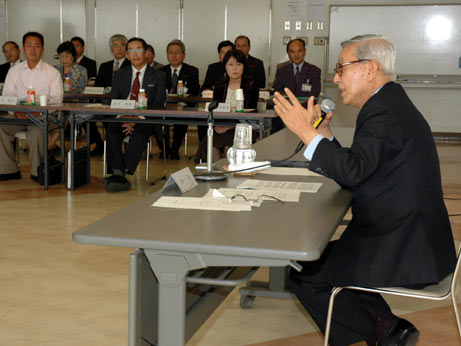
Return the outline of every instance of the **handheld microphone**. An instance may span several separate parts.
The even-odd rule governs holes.
[[[316,130],[321,123],[322,123],[326,116],[328,112],[333,112],[335,108],[335,104],[332,100],[328,99],[324,99],[321,103],[320,108],[321,106],[321,115],[313,125],[313,126]]]

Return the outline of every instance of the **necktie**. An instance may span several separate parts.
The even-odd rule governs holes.
[[[114,77],[114,75],[116,71],[120,69],[120,65],[119,60],[115,60],[115,63],[113,69],[113,73],[112,80]]]
[[[299,85],[300,75],[299,66],[296,66],[296,72],[294,76],[295,82],[295,89],[297,93],[299,90]]]
[[[178,78],[177,69],[174,69],[171,81],[172,81],[171,92],[173,94],[177,93],[177,86]]]
[[[130,95],[130,100],[137,100],[137,97],[140,89],[140,85],[139,76],[140,72],[136,72],[136,76],[133,82]]]

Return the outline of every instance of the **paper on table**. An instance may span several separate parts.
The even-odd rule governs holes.
[[[317,193],[323,183],[309,183],[301,182],[279,181],[273,181],[252,179],[248,179],[236,187],[243,189],[256,189],[268,191],[275,190],[284,190],[282,191],[290,190],[294,190],[302,192]]]
[[[261,195],[266,195],[274,197],[284,202],[299,202],[300,195],[300,191],[279,191],[273,190],[269,191],[265,190],[253,190],[230,188],[220,188],[218,191],[224,196],[229,198],[238,194],[244,196],[249,200],[257,200],[261,201],[265,200],[270,201],[274,201],[274,199]]]
[[[229,199],[192,197],[180,197],[162,196],[156,201],[151,206],[164,208],[187,209],[212,210],[233,211],[251,211],[251,205],[247,204],[237,203],[233,203],[229,202]]]
[[[270,168],[260,172],[257,173],[259,174],[280,175],[288,175],[303,176],[307,176],[322,177],[322,175],[320,175],[305,168],[285,167],[272,167]]]

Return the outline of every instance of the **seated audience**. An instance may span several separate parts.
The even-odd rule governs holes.
[[[184,93],[193,96],[198,96],[200,91],[199,78],[199,70],[195,67],[184,63],[186,52],[184,43],[180,40],[175,39],[168,43],[167,48],[167,57],[169,64],[160,69],[167,74],[167,91],[172,94],[177,94],[177,84],[179,80],[182,80],[184,84]],[[169,143],[169,130],[165,131],[166,152],[165,154],[174,160],[179,160],[179,149],[181,146],[187,131],[188,125],[174,125],[173,135],[173,139],[170,150]]]
[[[110,123],[108,127],[107,138],[107,158],[108,170],[112,171],[112,175],[103,179],[104,184],[107,190],[111,192],[125,191],[131,187],[130,182],[126,179],[125,174],[133,174],[145,150],[148,139],[153,133],[156,125],[131,122],[128,120],[124,123]],[[121,69],[115,73],[111,95],[111,99],[126,99],[137,100],[138,94],[140,89],[144,89],[146,93],[148,101],[148,108],[163,109],[166,98],[166,89],[165,74],[161,71],[155,69],[147,65],[145,57],[146,43],[142,38],[132,37],[127,44],[127,57],[132,67],[126,67]],[[122,152],[122,144],[123,140],[126,136],[130,136],[129,144],[124,155]]]
[[[8,72],[10,68],[17,64],[21,62],[20,57],[20,49],[17,43],[13,41],[8,41],[3,44],[2,49],[5,56],[7,62],[1,65],[0,66],[0,83],[4,83]]]
[[[58,46],[57,51],[61,64],[56,67],[60,73],[64,84],[65,78],[69,78],[71,83],[71,93],[82,93],[84,90],[87,84],[88,77],[86,68],[76,63],[76,59],[77,55],[74,45],[69,41],[65,41]]]
[[[247,60],[248,68],[248,76],[257,82],[258,88],[265,88],[266,84],[266,79],[264,66],[263,61],[254,57],[249,54],[251,47],[250,40],[247,36],[241,35],[235,39],[235,48],[243,52]]]
[[[147,45],[146,54],[146,60],[148,65],[156,69],[158,69],[164,66],[164,65],[155,61],[155,50],[153,46],[149,44]]]
[[[218,46],[218,53],[219,61],[209,65],[206,74],[204,82],[202,86],[201,90],[212,90],[218,81],[225,77],[226,74],[225,69],[223,62],[224,55],[229,51],[235,49],[235,45],[231,41],[225,40],[227,41],[221,41]]]
[[[89,80],[92,78],[96,78],[97,73],[96,72],[96,61],[89,58],[84,55],[85,46],[85,42],[84,41],[81,37],[76,36],[71,39],[71,41],[75,48],[77,56],[76,57],[76,62],[87,69],[88,79]]]
[[[236,101],[235,97],[237,89],[243,89],[244,97],[244,108],[256,108],[259,96],[259,89],[255,81],[246,77],[247,63],[244,53],[239,50],[235,49],[226,53],[223,59],[223,63],[226,71],[226,77],[215,85],[212,99],[231,104],[231,110],[236,108]],[[214,126],[213,137],[213,163],[226,155],[228,149],[232,146],[235,132],[234,127],[220,126]],[[195,159],[198,164],[201,160],[206,162],[207,144],[207,136],[201,140]]]
[[[27,99],[27,91],[29,86],[33,87],[37,95],[48,95],[51,103],[61,103],[63,98],[63,86],[61,77],[58,71],[52,66],[41,60],[44,50],[44,36],[37,32],[28,32],[23,37],[23,49],[26,60],[12,67],[9,72],[5,81],[3,92],[3,96],[15,96],[23,100]],[[38,182],[38,167],[43,158],[45,152],[43,131],[37,125],[16,125],[2,124],[0,127],[0,180],[21,179],[18,165],[15,159],[13,144],[16,132],[26,131],[29,149],[29,154],[31,165],[30,172],[32,180]],[[14,116],[19,119],[27,119],[26,114],[21,112],[15,112]]]
[[[110,49],[114,59],[103,63],[100,65],[97,77],[95,83],[95,87],[111,87],[114,75],[115,72],[121,68],[128,66],[130,66],[130,62],[126,58],[126,51],[127,39],[124,35],[118,34],[114,34],[109,40]]]
[[[274,86],[274,90],[283,94],[284,88],[288,88],[293,92],[296,97],[308,97],[313,96],[318,97],[321,90],[321,70],[317,66],[310,64],[304,60],[306,52],[305,43],[303,39],[293,39],[288,43],[286,48],[290,62],[278,69],[277,68]],[[285,127],[280,117],[272,118],[272,128],[271,133],[275,133]]]

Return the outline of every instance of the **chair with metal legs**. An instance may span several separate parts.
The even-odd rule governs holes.
[[[383,294],[387,294],[408,297],[439,301],[447,299],[451,296],[456,319],[458,327],[458,331],[461,339],[461,322],[455,295],[455,289],[457,285],[457,278],[460,267],[460,248],[458,251],[458,258],[454,272],[450,274],[437,284],[430,285],[422,289],[412,289],[401,287],[393,287],[375,288],[351,286],[343,287],[337,287],[333,288],[330,298],[326,325],[324,346],[328,346],[332,315],[334,304],[334,300],[337,294],[344,289],[348,289]]]
[[[107,144],[106,139],[104,139],[103,156],[103,178],[106,176],[107,172],[106,152]],[[147,149],[146,147],[147,153],[146,173],[145,177],[146,181],[147,182],[148,182],[149,168],[149,155],[151,148],[151,143],[150,138],[147,142]],[[130,136],[126,136],[123,140],[123,144],[129,144]]]

